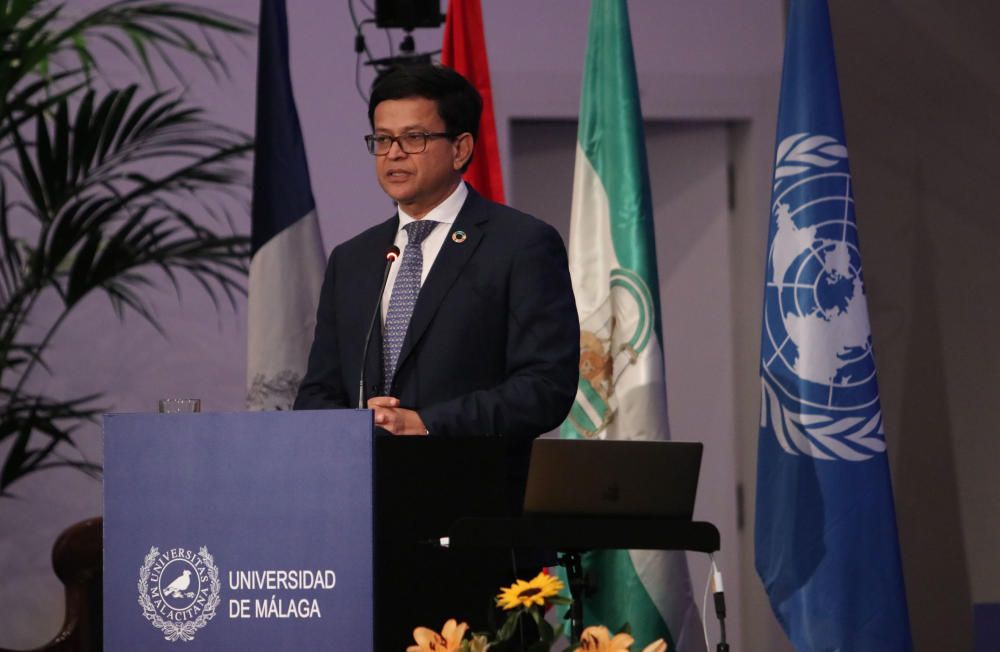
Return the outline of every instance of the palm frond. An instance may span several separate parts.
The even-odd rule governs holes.
[[[50,341],[68,315],[87,295],[105,294],[119,319],[133,313],[164,333],[150,299],[150,289],[165,282],[179,295],[182,275],[190,276],[218,308],[226,299],[235,309],[248,268],[249,238],[236,232],[229,205],[245,206],[248,182],[244,160],[253,147],[247,135],[210,119],[176,92],[141,92],[137,85],[100,91],[91,78],[103,69],[94,44],[110,45],[156,85],[156,70],[166,67],[183,83],[173,57],[179,53],[197,59],[215,75],[228,72],[213,35],[248,35],[253,26],[224,13],[186,3],[151,0],[118,0],[78,17],[68,17],[72,6],[43,0],[0,0],[0,355],[0,443],[6,451],[0,470],[0,496],[9,496],[11,484],[49,467],[68,466],[93,475],[101,469],[83,456],[72,436],[76,429],[102,412],[97,394],[59,401],[30,393],[25,384],[35,369],[49,370],[45,357]],[[62,301],[58,311],[47,310],[39,338],[26,341],[23,327],[36,316],[39,297],[52,292]]]
[[[156,52],[159,62],[172,68],[177,79],[183,81],[170,56],[170,52],[182,52],[194,57],[214,74],[226,71],[222,59],[207,33],[200,32],[202,40],[191,36],[188,29],[204,28],[215,32],[237,35],[247,35],[253,32],[253,24],[225,13],[192,4],[173,2],[155,2],[147,0],[121,0],[94,11],[80,18],[52,37],[55,42],[63,42],[77,36],[82,43],[73,46],[82,61],[86,56],[96,68],[98,64],[91,51],[87,39],[98,38],[106,42],[113,42],[118,50],[128,50],[127,43],[120,38],[126,36],[135,57],[129,60],[140,62],[142,69],[155,84],[157,80],[154,58],[150,56],[150,49]]]
[[[250,153],[252,146],[247,136],[207,120],[199,110],[162,92],[138,99],[135,85],[125,89],[108,91],[103,97],[88,90],[72,121],[67,101],[59,102],[54,115],[36,115],[35,145],[33,149],[18,136],[14,139],[20,165],[17,175],[41,224],[32,270],[40,277],[55,280],[68,307],[119,274],[145,267],[187,271],[199,281],[215,301],[219,289],[233,300],[238,286],[229,274],[243,274],[248,253],[244,236],[222,236],[198,224],[195,214],[180,207],[199,197],[198,212],[214,212],[210,190],[227,191],[234,185],[246,184],[246,171],[232,164]],[[114,305],[137,309],[139,300],[115,285]],[[177,160],[176,168],[154,175],[147,170],[149,161]],[[191,266],[192,259],[209,263],[204,267]],[[147,308],[139,313],[149,317]]]
[[[183,85],[184,79],[172,56],[179,53],[195,58],[215,76],[227,74],[228,69],[212,38],[213,32],[239,36],[252,34],[254,27],[252,23],[219,11],[187,3],[146,0],[126,0],[115,2],[73,19],[67,19],[67,4],[51,4],[45,0],[1,0],[0,6],[0,81],[0,114],[20,114],[31,110],[44,100],[47,92],[61,90],[61,83],[89,84],[94,71],[100,70],[101,63],[92,46],[98,42],[110,44],[157,86],[157,66],[166,66]],[[38,86],[38,80],[45,80],[45,86]]]
[[[0,398],[6,401],[3,421],[0,421],[0,443],[10,442],[7,457],[0,469],[0,494],[7,494],[10,485],[28,475],[53,466],[69,466],[91,472],[99,472],[100,466],[84,460],[52,460],[54,450],[61,445],[77,446],[72,437],[73,431],[81,421],[94,421],[106,408],[93,403],[101,396],[94,394],[61,401],[33,395],[16,397],[4,387],[0,392]]]

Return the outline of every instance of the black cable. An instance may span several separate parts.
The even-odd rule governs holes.
[[[363,26],[363,22],[359,22],[356,15],[354,7],[353,0],[348,0],[348,7],[352,23],[355,29],[355,51],[359,53],[357,66],[360,66],[360,52],[363,51],[367,56],[369,64],[374,58],[368,47],[362,30]],[[356,70],[356,84],[360,89],[359,72]],[[363,91],[362,96],[364,97]]]
[[[361,98],[367,105],[370,99],[365,94],[360,82],[361,60],[361,54],[359,51],[356,56],[355,79],[355,84]]]
[[[393,55],[394,46],[392,40],[391,31],[388,27],[383,30],[387,39],[387,45],[389,52],[390,59]],[[363,20],[359,23],[359,30],[363,31],[364,26],[368,24],[373,24],[377,26],[376,20],[370,18]]]

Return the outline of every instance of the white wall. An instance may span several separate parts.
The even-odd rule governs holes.
[[[991,4],[920,1],[868,5],[831,3],[848,137],[852,152],[859,226],[872,302],[873,331],[890,442],[907,591],[915,638],[927,649],[971,649],[969,603],[1000,602],[1000,476],[997,472],[996,433],[1000,407],[994,396],[1000,384],[1000,346],[995,335],[1000,313],[993,299],[1000,289],[1000,273],[994,259],[1000,243],[995,155],[1000,141],[1000,47],[994,37],[1000,21],[1000,10]]]

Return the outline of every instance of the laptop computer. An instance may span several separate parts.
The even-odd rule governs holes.
[[[539,515],[649,517],[688,520],[692,518],[703,447],[702,443],[660,441],[580,440],[540,438],[533,441],[524,504],[524,513]]]

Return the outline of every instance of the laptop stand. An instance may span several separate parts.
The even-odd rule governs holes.
[[[449,532],[449,547],[457,549],[482,548],[518,548],[563,551],[558,562],[566,568],[573,603],[570,614],[572,640],[579,641],[583,628],[583,602],[588,586],[582,571],[581,554],[586,551],[605,549],[638,549],[692,551],[707,553],[717,552],[720,547],[720,537],[717,527],[707,522],[651,518],[554,516],[526,516],[518,518],[463,518],[454,523]]]

